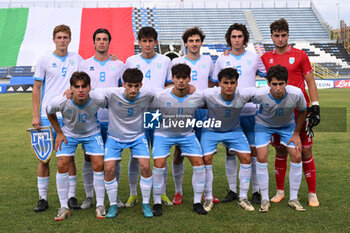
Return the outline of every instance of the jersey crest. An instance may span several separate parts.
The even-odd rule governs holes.
[[[250,66],[252,65],[252,60],[251,59],[247,59],[247,65]]]
[[[53,141],[52,130],[50,126],[48,127],[41,127],[41,131],[34,129],[36,128],[30,128],[26,130],[30,134],[31,138],[31,143],[32,149],[38,160],[42,161],[43,163],[47,163],[50,161],[53,149]]]
[[[295,57],[290,57],[289,59],[289,63],[292,64],[295,62]]]

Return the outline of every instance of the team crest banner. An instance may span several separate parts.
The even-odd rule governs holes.
[[[31,143],[32,149],[36,156],[38,160],[43,161],[41,162],[46,163],[50,161],[53,149],[53,136],[51,127],[47,127],[40,127],[40,131],[34,128],[30,128],[26,130],[30,134],[31,138]]]

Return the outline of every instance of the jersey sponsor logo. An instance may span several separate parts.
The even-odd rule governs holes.
[[[273,58],[272,57],[269,61],[270,64],[273,64],[274,62]]]
[[[115,72],[117,68],[115,65],[113,65],[110,67],[113,72]]]
[[[231,62],[230,61],[226,61],[226,67],[227,67],[231,66]]]
[[[73,66],[75,65],[75,61],[73,59],[69,59],[69,63],[72,67]]]
[[[207,65],[206,64],[202,64],[202,69],[207,69]]]
[[[289,63],[292,64],[294,64],[295,60],[295,57],[290,57],[289,59]]]
[[[122,102],[118,102],[118,106],[122,107],[123,106]]]
[[[94,71],[94,67],[92,65],[89,69],[90,71]]]
[[[53,148],[53,140],[51,127],[47,127],[41,127],[40,131],[33,128],[26,129],[28,133],[29,131],[31,138],[31,143],[32,149],[36,156],[38,160],[39,160],[45,163],[49,162],[52,154]]]
[[[162,63],[157,63],[157,68],[160,69],[162,68]]]
[[[52,68],[57,68],[57,64],[56,63],[52,63]]]
[[[136,67],[137,69],[141,69],[141,65],[139,64],[137,64]]]
[[[350,80],[342,80],[338,81],[335,81],[335,87],[338,88],[350,88]]]
[[[149,112],[144,112],[144,128],[153,129],[159,128],[161,127],[161,123],[162,115],[159,111],[159,110],[155,111]]]
[[[166,105],[167,107],[171,107],[171,102],[167,102]]]

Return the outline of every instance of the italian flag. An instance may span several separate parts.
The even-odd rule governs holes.
[[[0,9],[0,49],[1,53],[0,60],[0,67],[7,66],[18,66],[35,65],[37,61],[43,54],[54,52],[55,46],[52,40],[54,27],[60,24],[68,25],[71,29],[72,33],[72,39],[68,50],[71,52],[78,52],[85,60],[95,54],[92,35],[97,28],[105,28],[110,31],[112,38],[110,46],[109,53],[116,54],[123,62],[130,56],[134,54],[134,38],[132,23],[132,14],[133,8],[10,8],[6,9]]]

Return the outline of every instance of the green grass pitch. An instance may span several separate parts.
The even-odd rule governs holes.
[[[237,206],[237,202],[216,205],[214,209],[205,216],[199,216],[192,212],[192,203],[193,193],[191,185],[192,170],[188,161],[185,159],[184,192],[184,202],[181,206],[163,207],[163,216],[150,219],[144,218],[141,209],[141,204],[137,204],[134,208],[119,209],[118,216],[114,219],[97,220],[94,214],[94,209],[72,211],[71,217],[62,222],[55,222],[54,217],[59,206],[55,180],[56,172],[56,159],[53,155],[51,162],[51,176],[48,197],[50,208],[45,212],[37,213],[33,211],[38,199],[36,176],[37,162],[30,148],[30,139],[24,129],[31,127],[32,112],[31,101],[31,94],[6,94],[0,95],[0,194],[0,232],[350,232],[350,207],[349,202],[350,184],[350,158],[349,154],[350,140],[350,100],[350,89],[319,90],[322,121],[314,139],[314,154],[317,171],[317,194],[321,204],[319,208],[312,208],[307,206],[307,187],[304,176],[299,193],[300,201],[308,211],[299,213],[287,207],[287,199],[277,204],[273,203],[271,209],[268,213],[262,214],[257,211],[259,205],[254,205],[256,210],[248,213]],[[219,145],[219,153],[215,155],[213,165],[214,176],[213,191],[216,196],[221,199],[225,196],[228,185],[226,180],[223,148]],[[123,154],[121,178],[119,189],[119,196],[124,202],[128,198],[129,190],[127,178],[128,151]],[[80,203],[84,197],[84,191],[82,177],[82,165],[83,157],[80,149],[76,155],[76,161],[78,174],[77,197]],[[269,158],[270,190],[270,198],[274,195],[276,189],[274,175],[274,153],[271,147]],[[171,173],[171,157],[168,161],[169,174],[168,178],[167,193],[170,199],[174,194],[174,185]],[[288,200],[289,186],[287,171],[286,184],[286,192]],[[336,128],[338,132],[330,132],[330,128]],[[139,189],[139,202],[142,198]]]

